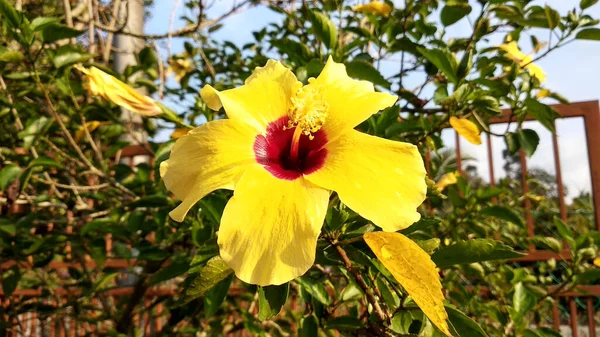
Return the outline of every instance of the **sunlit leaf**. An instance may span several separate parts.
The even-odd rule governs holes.
[[[428,254],[423,251],[416,243],[399,233],[375,232],[363,235],[365,241],[377,257],[405,289],[418,306],[438,329],[448,336],[451,336],[447,322],[448,317],[443,304],[444,298],[438,272],[435,265]]]

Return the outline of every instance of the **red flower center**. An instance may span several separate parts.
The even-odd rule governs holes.
[[[277,178],[288,180],[294,180],[304,174],[309,174],[317,170],[323,166],[328,151],[323,147],[327,142],[326,133],[322,130],[315,132],[312,140],[307,136],[303,134],[300,136],[297,144],[297,155],[292,155],[292,144],[294,141],[295,128],[288,129],[284,130],[284,126],[287,126],[289,118],[285,116],[271,123],[267,126],[266,135],[258,135],[255,140],[253,148],[257,162],[264,165],[265,169]]]

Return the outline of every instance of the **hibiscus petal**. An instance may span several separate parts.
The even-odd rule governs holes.
[[[166,186],[182,203],[169,214],[176,221],[182,222],[191,207],[199,200],[209,193],[217,189],[233,189],[235,183],[246,169],[255,162],[252,146],[255,134],[247,125],[229,120],[217,120],[193,129],[186,135],[177,140],[173,148],[169,160],[161,163],[160,173]]]
[[[319,76],[311,84],[319,87],[325,99],[329,106],[329,115],[323,127],[328,136],[331,141],[341,134],[353,128],[368,118],[373,114],[385,108],[392,106],[397,101],[397,96],[386,93],[376,92],[374,90],[373,84],[367,81],[361,81],[350,78],[347,74],[346,69],[344,64],[334,62],[331,56]]]
[[[425,170],[423,161],[416,147],[411,144],[387,140],[361,133],[357,131],[351,131],[340,136],[337,140],[326,145],[327,155],[323,167],[311,174],[305,175],[306,179],[321,187],[336,191],[343,202],[362,216],[387,231],[396,231],[407,227],[419,220],[420,216],[416,209],[424,201],[426,194]]]
[[[246,80],[245,85],[230,90],[218,91],[208,84],[203,87],[200,94],[210,109],[218,110],[223,106],[229,118],[253,125],[259,132],[263,132],[268,124],[287,114],[291,103],[291,98],[301,86],[292,72],[278,61],[269,60],[264,67],[257,67],[251,76]]]
[[[218,235],[218,242],[221,257],[235,272],[237,277],[245,282],[262,286],[282,284],[304,274],[314,263],[317,240],[327,211],[329,192],[314,185],[301,177],[294,180],[282,180],[274,177],[262,167],[252,167],[246,171],[237,184],[233,195],[224,210]]]

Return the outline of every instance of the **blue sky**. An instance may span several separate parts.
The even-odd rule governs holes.
[[[600,98],[600,86],[597,81],[600,77],[600,42],[586,41],[576,41],[565,48],[555,51],[536,63],[543,68],[547,75],[546,87],[552,91],[559,93],[571,101],[596,100]],[[557,121],[557,130],[561,155],[561,166],[565,183],[569,189],[569,199],[582,191],[590,191],[591,182],[582,119],[568,119]],[[212,34],[212,38],[219,40],[228,40],[240,46],[252,40],[252,32],[261,28],[269,23],[279,21],[278,14],[262,6],[243,11],[224,20],[223,27]],[[146,33],[163,33],[169,29],[171,14],[175,4],[179,2],[175,14],[174,29],[182,28],[186,23],[179,17],[186,15],[194,16],[182,6],[182,1],[162,1],[155,1],[151,19],[146,22]],[[554,174],[554,159],[552,153],[551,134],[536,122],[527,123],[527,127],[538,131],[541,141],[537,151],[528,161],[528,167],[542,167]],[[461,149],[477,159],[476,165],[480,174],[484,179],[489,180],[486,145],[474,146],[461,140]],[[505,148],[503,139],[493,136],[492,143],[494,155],[496,179],[503,177],[501,151]],[[213,4],[207,11],[208,17],[216,17],[230,9],[238,0],[214,0]],[[534,1],[539,5],[548,4],[563,14],[577,5],[580,1],[570,0]],[[447,36],[466,36],[471,30],[468,20],[464,19],[447,29]],[[384,75],[391,74],[391,69],[398,69],[398,61],[382,62],[381,70]],[[183,39],[172,39],[171,44],[171,52],[175,54],[183,51]],[[447,130],[442,135],[448,147],[455,147],[453,131]],[[600,3],[586,11],[595,18],[600,18]],[[542,41],[547,41],[548,31],[538,30],[533,33]],[[520,45],[527,54],[530,44],[527,38],[522,36]],[[495,125],[491,129],[496,132],[504,132],[505,125]],[[160,134],[157,140],[166,138],[169,134]],[[345,1],[350,5],[362,1]],[[401,6],[404,1],[395,1],[397,6]],[[420,78],[414,78],[415,85],[419,83]],[[176,109],[172,102],[164,102]],[[470,16],[478,15],[475,9]],[[499,42],[502,36],[498,36],[495,42]],[[160,46],[167,46],[164,40]],[[171,78],[169,83],[175,83]]]

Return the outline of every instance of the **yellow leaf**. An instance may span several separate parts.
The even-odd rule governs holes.
[[[373,1],[367,4],[359,5],[354,7],[355,12],[365,13],[376,14],[384,16],[389,16],[393,8],[388,4],[384,2],[380,1]]]
[[[593,264],[597,267],[600,267],[600,257],[598,257],[593,260]]]
[[[187,134],[191,129],[189,128],[178,128],[174,130],[170,137],[172,139],[176,139],[181,137]]]
[[[472,122],[467,119],[461,119],[451,116],[449,122],[453,129],[460,135],[472,144],[479,145],[482,143],[479,130],[476,124]]]
[[[86,129],[91,133],[100,126],[110,124],[110,122],[90,121],[85,123],[85,129]],[[80,126],[76,132],[74,138],[76,142],[80,142],[84,138],[85,134],[84,130],[84,126]]]
[[[417,244],[400,233],[390,232],[374,232],[364,234],[365,241],[377,257],[409,294],[414,301],[434,325],[446,335],[451,337],[447,321],[448,317],[443,304],[444,298],[438,272],[435,265],[428,254],[420,248]]]

